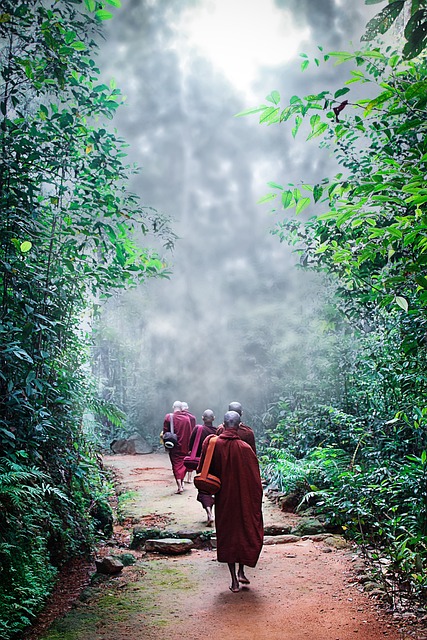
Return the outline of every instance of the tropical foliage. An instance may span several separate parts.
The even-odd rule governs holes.
[[[421,53],[427,44],[427,3],[423,0],[389,0],[388,4],[373,18],[367,24],[365,33],[361,40],[369,41],[375,39],[377,36],[385,34],[396,21],[403,18],[405,44],[403,48],[403,56],[407,59],[412,59]],[[385,0],[365,0],[366,5],[378,4]]]
[[[347,81],[333,91],[326,90],[304,96],[291,96],[284,104],[278,91],[273,91],[262,106],[238,114],[259,113],[261,124],[290,123],[293,137],[304,134],[308,144],[319,137],[321,147],[331,151],[341,169],[335,176],[301,184],[269,183],[270,191],[260,202],[280,202],[274,213],[294,209],[295,215],[279,220],[273,233],[296,249],[301,267],[326,273],[336,288],[335,306],[344,324],[336,328],[342,337],[342,386],[333,403],[323,392],[294,404],[286,393],[276,407],[276,420],[269,433],[269,447],[277,450],[275,463],[269,463],[268,474],[284,487],[295,473],[295,459],[300,460],[306,480],[306,494],[317,495],[318,505],[364,547],[371,559],[381,554],[389,557],[385,581],[388,595],[395,601],[392,585],[398,584],[421,598],[426,598],[427,534],[427,505],[425,491],[427,432],[425,397],[427,379],[425,334],[427,295],[426,264],[427,196],[424,184],[427,167],[426,109],[427,70],[423,56],[406,62],[396,50],[375,48],[369,50],[323,53],[313,60],[302,54],[302,69],[323,64],[346,64],[350,68]],[[341,370],[336,351],[330,353],[331,361],[335,361],[335,371]],[[317,476],[312,485],[313,462]]]
[[[113,81],[105,85],[93,57],[102,20],[112,17],[102,2],[71,0],[43,2],[36,0],[4,1],[0,12],[0,151],[1,155],[0,176],[0,365],[0,570],[3,578],[0,582],[0,635],[7,639],[27,625],[43,603],[59,566],[74,554],[90,549],[97,528],[109,531],[107,494],[94,447],[85,434],[85,414],[115,411],[96,399],[95,386],[90,378],[88,329],[99,302],[116,290],[133,285],[150,276],[166,276],[166,263],[154,252],[141,247],[141,238],[153,231],[169,246],[174,237],[167,223],[151,209],[142,206],[125,184],[133,169],[125,165],[126,145],[108,124],[123,100]],[[110,5],[119,6],[119,0],[109,0]]]

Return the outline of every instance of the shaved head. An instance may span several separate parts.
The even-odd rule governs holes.
[[[231,402],[228,407],[229,411],[233,411],[238,413],[241,417],[242,413],[242,407],[241,403],[237,402]]]
[[[239,427],[241,420],[239,413],[235,411],[228,411],[224,416],[224,421],[223,419],[224,426],[225,428],[229,428],[236,429]]]

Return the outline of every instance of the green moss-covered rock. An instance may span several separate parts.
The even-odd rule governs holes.
[[[298,524],[292,529],[291,533],[298,536],[311,535],[323,533],[326,532],[323,523],[319,520],[315,518],[302,518]]]
[[[133,529],[133,536],[130,545],[130,549],[137,549],[144,546],[147,539],[155,539],[159,538],[170,537],[170,535],[165,531],[158,528],[147,528],[138,526]]]
[[[136,563],[136,559],[134,555],[130,553],[123,553],[119,555],[114,555],[114,557],[118,559],[123,565],[124,566],[130,566],[135,564]]]

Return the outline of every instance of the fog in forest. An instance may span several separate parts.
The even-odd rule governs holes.
[[[319,44],[327,51],[357,47],[367,21],[375,12],[375,7],[366,7],[361,0],[124,0],[121,9],[114,10],[114,19],[105,26],[105,40],[100,43],[99,63],[104,81],[114,78],[127,99],[113,122],[120,135],[129,142],[129,161],[142,167],[131,183],[131,190],[139,194],[144,204],[170,216],[178,239],[172,253],[156,245],[172,267],[170,279],[154,279],[109,301],[104,307],[98,333],[94,367],[103,384],[103,395],[127,411],[129,426],[154,439],[161,429],[163,418],[175,399],[186,400],[199,423],[203,409],[212,408],[220,423],[230,400],[243,403],[245,421],[260,426],[260,416],[279,398],[289,380],[303,380],[313,374],[313,362],[322,371],[322,359],[327,357],[327,341],[316,340],[326,293],[321,277],[296,269],[297,256],[269,232],[285,212],[270,213],[271,204],[256,204],[269,190],[267,181],[301,184],[337,172],[332,158],[317,149],[316,140],[306,143],[304,135],[294,140],[288,125],[260,126],[256,115],[237,119],[235,113],[262,103],[271,90],[278,90],[286,101],[294,94],[305,95],[340,87],[346,70],[330,64],[300,72],[300,53],[315,54]],[[153,247],[153,237],[142,240]]]

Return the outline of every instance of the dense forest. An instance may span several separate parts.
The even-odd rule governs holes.
[[[115,291],[147,278],[165,276],[168,266],[155,251],[143,248],[135,238],[153,233],[166,245],[174,240],[166,220],[143,206],[127,186],[131,168],[124,164],[125,143],[103,124],[111,118],[122,100],[118,87],[102,84],[93,56],[96,33],[108,12],[93,1],[82,3],[69,0],[50,2],[3,2],[0,18],[2,87],[1,92],[1,301],[0,544],[0,635],[8,639],[28,625],[52,588],[59,567],[69,558],[89,551],[98,531],[111,531],[111,514],[107,499],[110,490],[100,471],[96,444],[85,424],[100,416],[115,423],[122,418],[119,409],[99,398],[90,370],[88,330],[101,300]]]
[[[399,0],[377,8],[358,47],[332,51],[321,46],[300,55],[301,74],[290,93],[279,85],[271,68],[264,75],[270,86],[264,104],[250,109],[202,59],[195,58],[190,72],[165,44],[171,25],[183,12],[181,3],[130,2],[125,12],[119,0],[4,0],[0,14],[1,207],[0,430],[0,575],[0,636],[13,639],[32,622],[54,586],[59,569],[72,557],[91,553],[98,537],[111,535],[110,485],[100,466],[100,452],[115,434],[137,431],[154,441],[165,413],[177,396],[195,404],[198,413],[210,404],[218,414],[231,399],[241,399],[257,432],[264,476],[271,485],[298,494],[301,509],[311,506],[361,545],[380,576],[391,600],[407,596],[425,603],[427,583],[427,409],[423,400],[427,381],[425,318],[427,299],[426,255],[427,87],[425,56],[427,6],[423,0]],[[118,131],[125,129],[126,102],[114,79],[105,81],[98,64],[124,66],[118,41],[127,41],[143,71],[134,64],[127,90],[136,94],[140,108],[133,131],[152,164],[144,179],[151,184],[150,199],[141,198],[135,153]],[[213,133],[205,130],[199,114],[212,105]],[[113,15],[123,20],[120,32],[104,25]],[[179,299],[188,310],[175,322],[172,315]],[[255,194],[264,177],[270,191],[260,198]],[[170,204],[160,200],[166,182],[170,183]],[[255,211],[273,205],[265,223]],[[179,268],[179,254],[198,258]],[[138,56],[134,36],[147,49]],[[199,86],[190,81],[193,73],[204,80]],[[293,2],[276,3],[296,11]],[[148,25],[156,24],[151,42]],[[153,112],[162,116],[152,127]],[[256,113],[262,126],[251,125]],[[164,122],[174,124],[167,136]],[[106,44],[118,53],[112,59]]]
[[[303,135],[308,144],[319,137],[321,147],[334,153],[341,170],[337,174],[297,184],[272,182],[263,200],[279,204],[273,211],[278,221],[273,233],[295,248],[301,268],[327,273],[334,299],[323,331],[340,335],[339,345],[328,352],[327,387],[334,381],[334,397],[326,395],[322,384],[299,385],[281,398],[264,454],[264,472],[274,486],[299,494],[301,507],[314,505],[363,547],[392,604],[403,598],[427,599],[427,412],[424,401],[426,390],[426,326],[427,280],[425,276],[426,254],[427,86],[425,56],[421,54],[426,45],[424,3],[393,2],[367,25],[366,42],[387,31],[401,13],[401,48],[368,46],[362,50],[327,52],[320,47],[316,58],[301,53],[301,71],[324,64],[346,65],[349,75],[341,87],[284,99],[273,89],[264,104],[237,115],[260,114],[260,124],[291,126],[293,136]],[[283,210],[295,213],[282,219]]]

